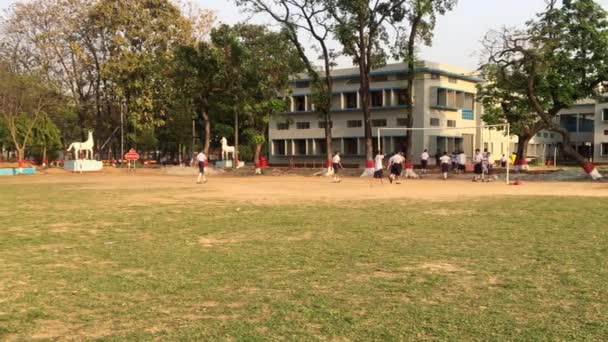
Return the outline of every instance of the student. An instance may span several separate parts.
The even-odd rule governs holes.
[[[205,165],[207,161],[207,157],[202,150],[201,150],[196,157],[196,160],[198,164],[199,172],[197,180],[197,184],[201,184],[201,176],[204,184],[208,181],[205,175]]]
[[[341,159],[339,155],[339,152],[335,152],[335,153],[332,159],[332,166],[334,170],[334,175],[333,182],[337,182],[335,183],[341,182],[341,178],[340,180],[338,169],[343,169],[343,167],[341,163]]]
[[[452,171],[456,172],[457,171],[458,161],[458,155],[456,151],[453,151],[449,157],[450,157]]]
[[[462,151],[461,150],[458,156],[458,170],[464,174],[466,173],[466,154]]]
[[[429,157],[430,157],[427,149],[424,149],[423,153],[421,155],[421,171],[423,174],[427,173],[428,161]]]
[[[441,170],[444,181],[445,179],[446,181],[447,177],[450,167],[450,164],[452,159],[451,157],[447,155],[447,152],[444,152],[444,155],[440,158],[441,166]]]
[[[404,161],[403,153],[401,152],[392,156],[389,160],[389,164],[387,168],[388,169],[390,170],[389,180],[392,184],[393,181],[397,181],[396,184],[400,184],[398,181],[399,177],[401,174]]]
[[[492,169],[493,165],[491,154],[487,149],[484,149],[483,158],[483,164],[484,174],[488,176],[492,173]],[[489,181],[489,176],[488,179]]]
[[[517,157],[517,154],[514,152],[513,152],[510,157],[510,164],[513,165],[514,165]]]
[[[385,156],[383,155],[381,149],[376,155],[374,161],[374,173],[373,177],[379,179],[380,179],[381,183],[383,183],[383,160]]]
[[[475,149],[475,155],[473,156],[474,170],[475,175],[472,181],[476,181],[481,179],[481,177],[483,170],[482,161],[483,163],[483,157],[479,149]]]
[[[500,163],[502,168],[506,168],[507,166],[507,159],[505,155],[506,154],[502,154],[502,156],[500,160]]]

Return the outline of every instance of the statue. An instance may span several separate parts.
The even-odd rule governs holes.
[[[232,153],[232,157],[234,160],[235,147],[233,146],[229,146],[227,143],[227,139],[224,137],[222,137],[220,141],[222,145],[222,160],[227,160],[228,154],[231,153]]]
[[[74,142],[68,146],[67,151],[74,150],[74,159],[80,159],[80,151],[85,151],[85,159],[92,159],[93,155],[93,145],[94,147],[93,132],[88,130],[88,137],[87,141],[83,142]]]

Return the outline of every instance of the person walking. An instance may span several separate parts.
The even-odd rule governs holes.
[[[450,170],[450,164],[452,160],[451,156],[448,155],[447,152],[444,152],[444,154],[441,158],[440,156],[441,168],[442,176],[444,180],[447,180],[448,173]]]
[[[381,183],[383,183],[383,159],[386,157],[383,155],[381,150],[379,150],[374,159],[374,173],[373,177],[379,179],[380,179]]]
[[[427,173],[428,164],[428,160],[430,156],[427,149],[424,149],[423,153],[421,155],[421,173],[423,174]]]
[[[334,175],[333,182],[337,183],[341,182],[341,180],[339,174],[339,169],[343,169],[343,167],[341,163],[341,159],[339,153],[340,152],[335,152],[335,153],[332,159],[332,166],[334,170]]]
[[[479,149],[477,149],[476,148],[474,157],[473,155],[474,171],[475,175],[473,179],[473,181],[481,180],[483,169],[482,163],[483,161],[483,157]]]
[[[198,164],[199,172],[197,180],[197,184],[201,184],[201,177],[204,184],[208,181],[205,175],[205,165],[207,161],[207,157],[203,151],[201,150],[196,157],[196,160]]]
[[[458,170],[463,174],[467,173],[466,172],[466,153],[465,155],[464,151],[460,151],[459,155],[458,156]]]
[[[389,180],[391,184],[394,181],[396,181],[396,184],[400,184],[398,180],[401,174],[403,168],[403,164],[405,160],[403,156],[403,152],[399,152],[401,153],[397,153],[390,158],[388,167],[387,167],[390,171]]]

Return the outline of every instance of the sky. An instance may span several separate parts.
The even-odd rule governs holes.
[[[419,57],[425,60],[456,66],[472,70],[477,69],[480,61],[481,40],[486,32],[492,29],[498,29],[504,26],[521,26],[528,20],[543,9],[545,4],[545,0],[459,0],[455,9],[438,19],[432,46],[421,48]],[[193,0],[202,8],[215,10],[219,22],[231,24],[246,20],[261,24],[272,23],[266,18],[258,15],[250,19],[250,15],[242,13],[233,0]],[[347,67],[352,65],[349,59],[341,58],[338,62],[340,67]],[[0,8],[7,8],[15,0],[0,0]],[[608,0],[597,0],[604,8],[608,9]]]

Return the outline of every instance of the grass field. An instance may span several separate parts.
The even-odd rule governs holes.
[[[184,200],[189,187],[161,184],[125,189],[80,182],[77,177],[55,181],[10,181],[0,183],[0,340],[195,340],[199,341],[312,340],[352,341],[425,340],[607,340],[608,332],[608,198],[529,196],[492,197],[458,200],[377,199],[373,200],[255,202],[204,196]]]

